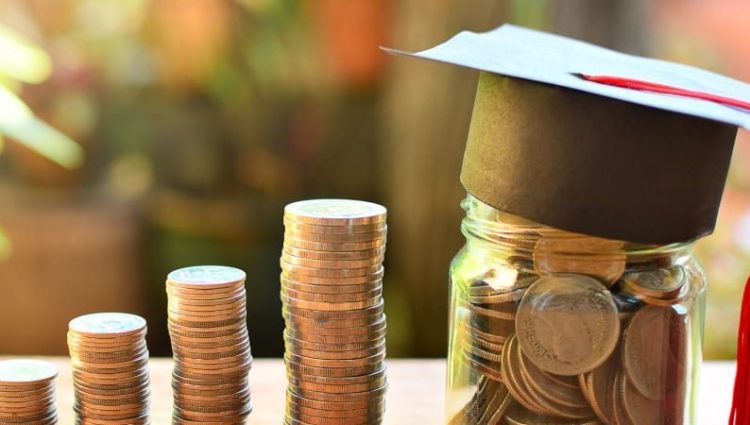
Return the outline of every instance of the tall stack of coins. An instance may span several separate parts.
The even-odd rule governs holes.
[[[383,262],[386,242],[386,209],[379,205],[363,201],[328,199],[295,202],[287,206],[284,214],[285,236],[281,264],[281,296],[286,327],[284,335],[286,352],[285,360],[289,382],[285,425],[378,424],[382,420],[386,379],[384,363],[386,327],[382,295]]]
[[[253,365],[247,325],[245,281],[245,272],[236,268],[221,266],[195,266],[175,270],[168,275],[166,286],[168,297],[168,324],[175,364],[172,383],[174,394],[173,424],[211,423],[216,424],[242,424],[252,411],[248,373]]]
[[[44,361],[23,359],[0,361],[0,424],[29,424],[52,425],[57,423],[57,416],[55,404],[55,389],[54,380],[57,375],[57,371],[54,365]]]
[[[147,329],[145,319],[135,315],[122,313],[95,313],[74,318],[69,324],[68,342],[73,372],[75,399],[74,409],[77,416],[77,423],[86,424],[132,424],[137,425],[149,423],[150,396],[148,363],[149,355],[145,339]]]
[[[470,393],[462,393],[454,382],[451,395],[461,404],[452,410],[451,424],[597,424],[618,425],[683,424],[689,391],[686,384],[690,365],[690,310],[702,283],[692,265],[674,251],[663,252],[640,246],[625,247],[623,242],[601,239],[549,228],[488,209],[470,208],[468,212],[485,214],[479,217],[470,215],[463,225],[466,235],[480,235],[482,244],[471,246],[454,261],[452,272],[455,309],[450,354],[452,380],[463,379]]]

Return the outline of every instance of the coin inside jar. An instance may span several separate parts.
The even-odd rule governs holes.
[[[622,249],[624,242],[559,231],[550,229],[552,235],[546,235],[539,239],[534,247],[533,256],[534,266],[538,273],[543,275],[563,273],[581,274],[594,277],[604,282],[609,286],[613,284],[624,272],[626,263],[626,255]]]
[[[686,319],[671,307],[646,306],[635,313],[624,333],[623,360],[623,365],[630,383],[644,396],[650,399],[659,400],[678,388],[683,379],[688,365],[686,340],[688,332]]]
[[[617,309],[612,296],[605,286],[591,277],[569,274],[562,274],[542,277],[529,287],[519,305],[515,323],[516,331],[521,348],[530,361],[542,369],[553,374],[571,376],[591,371],[606,361],[616,346],[620,333],[620,322]]]
[[[681,291],[687,280],[683,267],[678,265],[666,268],[658,268],[645,271],[633,272],[624,274],[620,280],[623,291],[630,293],[640,298],[644,298],[647,303],[649,298],[655,298],[661,300],[673,299],[677,298]]]

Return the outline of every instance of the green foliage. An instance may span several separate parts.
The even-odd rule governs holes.
[[[29,107],[12,91],[11,82],[15,80],[25,83],[40,83],[51,75],[51,59],[45,51],[6,27],[0,26],[0,154],[4,145],[4,140],[1,136],[6,135],[45,157],[66,168],[74,168],[80,166],[83,160],[83,149],[67,136],[53,128],[35,116]],[[0,260],[6,259],[11,253],[11,243],[4,229],[0,228]]]
[[[84,157],[82,148],[70,138],[47,124],[35,116],[27,105],[6,85],[0,85],[0,133],[8,136],[47,158],[66,168],[74,168],[80,166]],[[51,61],[48,54],[31,42],[23,38],[7,28],[0,25],[0,72],[0,76],[17,80],[27,83],[38,83],[49,77],[51,70]]]

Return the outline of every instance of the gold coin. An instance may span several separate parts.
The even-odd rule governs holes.
[[[515,324],[518,340],[524,354],[536,365],[546,371],[557,375],[572,376],[591,371],[603,363],[610,356],[618,342],[620,331],[620,322],[617,308],[611,294],[606,287],[591,277],[567,274],[540,277],[526,292],[519,306]]]

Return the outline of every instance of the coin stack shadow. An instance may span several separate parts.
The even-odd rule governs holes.
[[[74,383],[76,423],[87,424],[114,424],[118,423],[139,424],[149,424],[150,398],[148,360],[149,356],[145,338],[147,332],[146,321],[137,315],[121,313],[96,313],[78,317],[69,323],[68,340]]]
[[[55,404],[55,386],[54,381],[57,374],[55,366],[50,363],[38,360],[15,359],[11,360],[0,361],[0,424],[29,424],[52,425],[57,423],[57,416]]]
[[[253,408],[251,401],[248,373],[253,365],[246,319],[245,273],[238,269],[220,266],[196,266],[177,270],[169,274],[166,284],[168,299],[168,324],[175,364],[172,383],[174,394],[173,424],[209,423],[214,424],[230,424],[245,423]]]
[[[285,425],[378,424],[383,420],[386,376],[384,363],[386,326],[382,295],[382,283],[386,233],[386,211],[384,207],[367,202],[344,200],[312,200],[293,203],[284,208],[285,239],[281,262],[281,296],[286,327],[284,335],[288,384]]]

